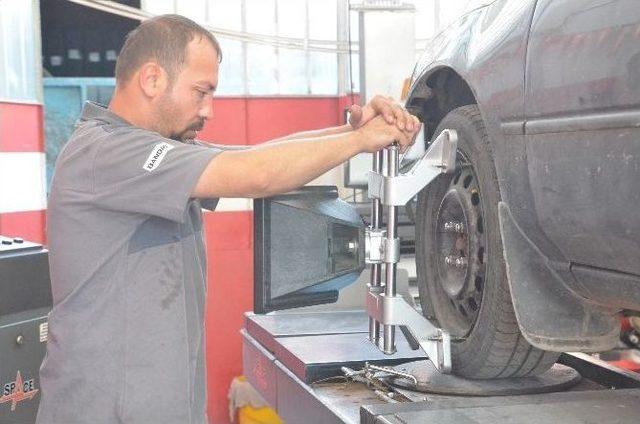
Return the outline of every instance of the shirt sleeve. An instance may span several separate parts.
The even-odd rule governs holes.
[[[179,222],[184,222],[187,206],[193,189],[206,167],[221,150],[216,148],[180,142],[162,137],[158,134],[141,129],[120,129],[115,131],[102,141],[94,161],[94,192],[96,204],[104,209],[152,215]]]
[[[248,150],[255,146],[247,145],[226,145],[207,142],[200,141],[200,140],[195,139],[190,141],[191,143],[208,148],[217,149],[221,151],[239,151]],[[201,207],[210,211],[214,211],[217,206],[219,202],[219,199],[207,199],[201,198],[199,199]]]

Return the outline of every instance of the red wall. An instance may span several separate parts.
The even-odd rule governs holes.
[[[44,134],[42,106],[40,104],[22,103],[0,102],[0,152],[44,152]]]
[[[242,358],[240,330],[242,326],[244,312],[253,310],[253,238],[252,211],[235,212],[214,212],[205,214],[208,257],[208,285],[206,322],[207,332],[206,347],[207,351],[208,389],[209,402],[208,407],[210,423],[229,423],[229,417],[227,395],[231,379],[242,374]],[[272,98],[218,98],[214,100],[214,116],[199,135],[200,139],[223,144],[255,144],[295,132],[339,125],[343,123],[344,108],[352,103],[350,97],[276,97]]]
[[[343,123],[344,108],[359,101],[358,95],[338,97],[223,97],[214,99],[214,112],[213,119],[209,121],[199,135],[202,140],[211,141],[223,144],[248,144],[252,145],[295,132],[321,128],[338,125]]]
[[[28,211],[4,213],[0,213],[0,235],[11,237],[19,237],[31,241],[43,244],[46,244],[46,210],[40,210],[38,211]]]

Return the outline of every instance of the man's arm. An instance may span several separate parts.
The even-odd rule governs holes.
[[[287,192],[300,187],[361,152],[375,152],[396,140],[403,148],[411,144],[418,130],[413,132],[401,131],[394,125],[389,125],[381,118],[375,118],[357,130],[318,137],[289,140],[264,144],[243,151],[225,151],[216,156],[205,169],[192,193],[192,197],[265,197]]]
[[[349,124],[343,124],[345,125],[338,126],[315,130],[305,131],[296,133],[278,138],[269,141],[266,143],[273,143],[290,140],[298,140],[310,138],[316,138],[339,134],[343,134],[353,130],[352,126]]]
[[[213,143],[206,142],[194,139],[192,144],[204,147],[213,148],[221,150],[246,150],[251,148],[251,145],[225,145]]]
[[[368,104],[363,107],[356,105],[350,106],[351,115],[349,119],[349,123],[344,125],[321,129],[296,133],[269,141],[271,143],[289,140],[322,137],[337,134],[342,134],[357,129],[378,115],[382,116],[388,124],[396,124],[400,130],[413,131],[415,127],[420,125],[418,120],[407,112],[401,105],[396,102],[393,98],[376,95]]]

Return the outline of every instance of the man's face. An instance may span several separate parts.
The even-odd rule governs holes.
[[[211,118],[213,114],[213,95],[218,83],[218,71],[219,65],[217,52],[208,40],[204,38],[197,37],[187,46],[187,54],[185,63],[172,84],[158,100],[158,126],[162,129],[162,133],[175,140],[182,141],[195,138],[197,132],[201,130],[206,120]]]

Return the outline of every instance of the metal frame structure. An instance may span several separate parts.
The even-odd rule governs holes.
[[[367,303],[367,311],[369,315],[369,339],[386,354],[390,355],[395,352],[395,326],[405,327],[404,333],[415,348],[421,347],[439,371],[447,373],[451,371],[451,338],[449,333],[436,327],[396,293],[396,278],[397,264],[400,259],[400,240],[397,236],[397,207],[404,205],[440,174],[453,172],[456,162],[457,134],[455,130],[444,130],[432,143],[423,156],[403,175],[398,172],[400,162],[398,146],[394,144],[373,155],[373,169],[369,175],[369,195],[372,199],[371,226],[366,233],[366,262],[372,266]],[[381,229],[383,209],[387,211],[387,230]],[[385,267],[385,279],[382,285],[382,263]]]

